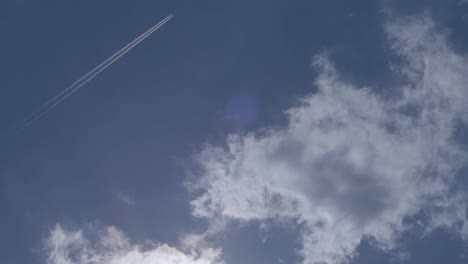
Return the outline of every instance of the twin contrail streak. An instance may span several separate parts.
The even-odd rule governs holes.
[[[21,122],[21,126],[24,127],[28,126],[38,119],[45,115],[58,105],[106,69],[110,66],[116,61],[127,53],[143,41],[153,33],[174,17],[175,15],[171,14],[158,23],[141,35],[121,49],[108,58],[62,91],[45,103],[26,118]]]

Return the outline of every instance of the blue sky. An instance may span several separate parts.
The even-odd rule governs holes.
[[[466,263],[468,233],[466,164],[468,151],[466,138],[468,49],[468,4],[464,1],[275,1],[191,1],[107,0],[61,1],[5,0],[0,5],[0,59],[0,115],[2,139],[0,143],[0,254],[2,263],[93,264],[165,264],[358,263]],[[33,125],[14,133],[7,132],[38,107],[143,32],[172,12],[176,17],[83,88]]]

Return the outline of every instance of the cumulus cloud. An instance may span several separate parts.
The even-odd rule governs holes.
[[[466,57],[455,53],[429,16],[396,20],[386,26],[389,42],[398,58],[396,68],[406,84],[392,90],[395,95],[385,97],[371,89],[358,87],[342,79],[330,61],[324,57],[318,56],[315,61],[319,74],[316,83],[319,92],[303,97],[300,105],[287,111],[289,121],[286,127],[259,133],[229,135],[224,146],[208,145],[195,157],[203,175],[192,185],[201,192],[191,203],[194,216],[216,221],[268,221],[279,219],[297,223],[302,228],[300,253],[305,264],[325,263],[330,264],[346,262],[355,256],[357,247],[363,239],[368,239],[382,249],[394,248],[400,234],[412,226],[411,219],[422,213],[431,219],[426,228],[444,226],[457,227],[468,239],[468,224],[466,220],[466,207],[457,205],[451,191],[451,186],[461,166],[466,160],[466,153],[452,136],[458,124],[466,121],[467,107],[468,62]]]
[[[45,244],[48,264],[222,264],[220,257],[221,251],[214,249],[204,249],[197,253],[191,252],[187,254],[173,247],[163,244],[146,243],[141,245],[133,245],[122,232],[114,227],[109,227],[98,234],[90,234],[94,239],[87,238],[84,230],[64,230],[61,226],[57,225],[52,231]]]

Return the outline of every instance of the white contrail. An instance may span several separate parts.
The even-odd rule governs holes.
[[[38,119],[46,114],[63,101],[87,83],[93,79],[120,58],[127,53],[157,30],[175,16],[171,14],[141,35],[111,56],[79,79],[69,86],[45,103],[26,118],[21,122],[22,126],[27,126],[31,124]]]
[[[72,84],[55,96],[45,103],[26,118],[21,122],[24,124],[28,122],[29,120],[42,111],[49,105],[66,93],[82,81],[90,76],[100,68],[111,61],[114,58],[129,48],[135,43],[142,38],[154,32],[154,30],[162,24],[166,22],[174,16],[170,15],[164,19],[131,42],[107,59],[93,69],[89,72],[77,80]]]
[[[58,104],[84,85],[117,60],[141,42],[151,34],[162,26],[174,16],[171,14],[160,22],[134,40],[130,43],[97,66],[92,70],[80,78],[40,107],[29,116],[21,122],[26,126],[30,124],[54,108]],[[81,81],[82,83],[78,85]],[[58,98],[63,97],[60,99]]]

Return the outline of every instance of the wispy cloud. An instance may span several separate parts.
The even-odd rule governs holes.
[[[458,228],[468,239],[465,199],[456,200],[450,189],[459,169],[466,160],[466,153],[452,137],[457,124],[466,121],[468,102],[468,58],[453,52],[444,37],[428,16],[394,20],[386,26],[389,42],[398,57],[398,70],[406,84],[394,89],[395,97],[386,98],[370,89],[358,87],[341,79],[331,62],[321,55],[314,59],[319,75],[316,81],[318,92],[304,97],[299,105],[288,110],[289,125],[281,129],[272,129],[263,134],[229,135],[225,146],[207,146],[195,157],[203,172],[200,179],[192,184],[201,191],[201,195],[191,202],[194,216],[208,219],[213,222],[226,221],[267,221],[278,219],[294,222],[302,226],[302,247],[300,251],[306,264],[321,263],[331,264],[345,262],[355,257],[357,247],[363,239],[370,238],[376,246],[385,249],[394,248],[400,235],[412,225],[410,218],[422,213],[429,219],[425,227],[429,229],[445,226]]]
[[[131,195],[127,193],[123,192],[119,191],[121,192],[117,192],[116,197],[119,201],[129,206],[133,206],[136,205],[136,199]]]
[[[223,263],[219,259],[221,251],[213,249],[206,249],[197,253],[185,253],[165,244],[161,244],[147,243],[139,245],[133,245],[123,233],[114,227],[109,227],[98,234],[91,234],[95,239],[89,239],[83,234],[87,233],[83,230],[65,230],[59,225],[51,231],[50,235],[45,244],[48,264],[157,264],[161,263],[182,264],[219,264]]]

